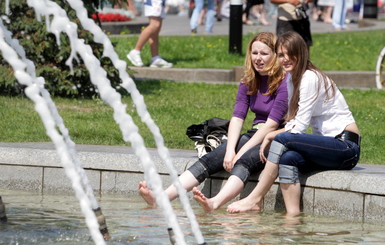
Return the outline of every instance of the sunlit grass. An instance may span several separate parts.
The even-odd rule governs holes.
[[[374,31],[342,32],[313,34],[314,45],[310,48],[311,59],[320,69],[327,71],[374,71],[379,53],[385,44],[385,31],[381,30],[375,30]],[[207,68],[230,69],[236,66],[242,66],[244,63],[244,55],[233,54],[229,53],[228,40],[228,36],[173,36],[171,37],[161,37],[160,42],[160,54],[167,60],[173,63],[175,68]],[[135,45],[138,35],[126,37],[116,37],[110,38],[116,46],[116,50],[122,59],[127,60],[126,55]],[[145,64],[149,64],[150,60],[150,52],[147,44],[142,51],[142,58]],[[249,33],[243,37],[243,54],[245,54],[248,43],[256,33]]]
[[[138,89],[143,95],[148,109],[153,119],[160,129],[165,141],[166,146],[170,148],[194,150],[194,144],[185,134],[188,126],[200,123],[212,117],[218,117],[227,119],[231,117],[237,90],[237,85],[214,85],[194,83],[182,83],[159,81],[145,81],[137,83]],[[130,145],[124,142],[119,128],[113,119],[113,110],[102,101],[65,99],[56,98],[55,102],[75,143],[80,144],[113,145]],[[385,142],[385,128],[382,124],[385,120],[385,108],[384,103],[385,91],[371,90],[342,90],[362,133],[362,153],[360,163],[366,163],[385,164],[384,146]],[[0,97],[0,126],[2,130],[0,137],[0,142],[32,142],[51,141],[46,135],[41,120],[33,108],[33,104],[28,98],[18,98]],[[129,96],[122,98],[127,105],[127,112],[138,126],[147,147],[155,147],[153,136],[139,118]],[[251,124],[252,116],[250,114],[245,125],[245,131]]]

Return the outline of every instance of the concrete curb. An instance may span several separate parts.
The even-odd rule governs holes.
[[[161,69],[163,68],[135,67],[130,67],[130,69],[134,71],[133,77],[139,79],[144,79],[165,80],[181,82],[193,82],[230,84],[238,84],[243,73],[243,67],[235,67],[232,69],[197,69],[175,68]],[[326,71],[325,73],[332,79],[334,80],[339,88],[376,88],[375,76],[375,72],[367,71]]]
[[[303,186],[303,194],[302,203],[304,212],[319,215],[340,216],[354,221],[377,222],[385,222],[384,210],[385,206],[385,166],[379,165],[373,165],[360,164],[352,171],[325,171],[301,176],[301,182]],[[52,143],[0,143],[0,189],[15,190],[25,190],[43,193],[62,192],[72,192],[71,184],[61,166],[60,160]],[[144,179],[144,173],[142,165],[139,159],[134,153],[132,148],[121,146],[100,146],[78,145],[77,150],[79,158],[91,184],[96,193],[113,193],[133,195],[137,195],[138,182]],[[187,169],[186,168],[197,160],[197,155],[195,151],[170,149],[169,153],[178,175]],[[228,177],[228,173],[221,172],[206,180],[200,187],[207,196],[213,196],[218,192]],[[284,205],[277,182],[266,196],[264,202],[265,210],[284,211]],[[155,149],[147,149],[165,186],[167,186],[172,182],[168,170]],[[248,195],[258,182],[259,174],[253,174],[250,179],[240,197]]]

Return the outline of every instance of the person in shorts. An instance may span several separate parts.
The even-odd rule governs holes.
[[[306,13],[306,9],[300,7],[305,7],[309,0],[271,0],[271,3],[278,4],[278,15],[277,20],[276,31],[277,37],[289,31],[293,31],[299,33],[305,41],[309,48],[312,44],[312,39],[310,27],[310,22],[308,17]]]
[[[130,51],[127,55],[128,60],[135,66],[140,67],[144,66],[141,56],[141,51],[146,42],[149,42],[150,47],[150,51],[152,56],[150,64],[150,67],[157,68],[169,68],[173,66],[173,64],[166,61],[159,56],[159,34],[162,25],[162,21],[165,16],[165,10],[164,12],[165,4],[165,0],[144,0],[144,15],[149,18],[149,24],[141,33],[134,49]]]

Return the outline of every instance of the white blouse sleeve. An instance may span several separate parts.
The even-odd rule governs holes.
[[[319,84],[319,78],[315,72],[307,70],[304,74],[301,80],[298,108],[298,110],[294,119],[290,120],[287,124],[285,128],[287,130],[291,130],[292,133],[306,133],[307,130],[310,124],[311,119],[317,104],[319,100],[318,90],[323,88]]]

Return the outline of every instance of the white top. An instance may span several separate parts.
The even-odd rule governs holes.
[[[327,99],[325,88],[322,82],[322,77],[318,77],[316,72],[309,70],[307,70],[304,74],[301,81],[300,88],[299,106],[296,116],[286,124],[285,129],[286,131],[291,130],[292,133],[306,133],[309,126],[311,126],[313,135],[335,136],[342,132],[345,128],[348,125],[355,122],[352,114],[341,92],[336,88],[334,97]],[[287,84],[289,100],[290,101],[293,94],[293,85],[291,79]],[[319,95],[317,96],[319,88]]]

